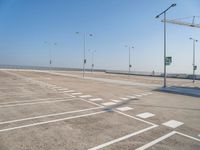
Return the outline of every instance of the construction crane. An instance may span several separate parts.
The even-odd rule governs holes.
[[[200,28],[200,21],[199,23],[195,23],[195,19],[198,18],[200,18],[200,16],[191,16],[193,17],[188,17],[176,19],[170,20],[172,19],[166,19],[165,22],[168,23],[180,25],[187,26],[191,27]],[[191,22],[181,21],[185,19],[191,19]],[[164,22],[164,20],[161,20],[161,22]]]

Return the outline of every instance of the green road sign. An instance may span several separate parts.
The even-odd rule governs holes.
[[[170,65],[172,62],[172,57],[166,57],[165,59],[165,63],[166,65]]]
[[[194,66],[193,69],[196,70],[197,70],[197,66]]]

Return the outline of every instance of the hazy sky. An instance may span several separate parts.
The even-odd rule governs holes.
[[[128,70],[128,49],[124,46],[128,44],[135,47],[131,52],[131,63],[135,71],[151,71],[153,70],[161,72],[163,69],[163,23],[160,22],[161,18],[155,20],[155,16],[173,3],[177,3],[177,6],[169,10],[167,17],[170,19],[182,18],[190,16],[200,16],[200,0],[0,0],[0,64],[44,66],[48,66],[49,62],[49,48],[52,52],[53,66],[60,67],[82,67],[83,47],[83,33],[92,33],[93,37],[87,37],[86,44],[87,68],[91,67],[91,54],[87,49],[96,50],[95,57],[95,68],[109,69]],[[200,28],[193,28],[169,24],[167,24],[167,55],[173,57],[173,63],[167,67],[168,72],[192,73],[192,41],[189,40],[189,36],[200,40]],[[200,41],[196,45],[196,63],[199,68],[196,72],[200,74]],[[76,31],[80,31],[80,35],[75,34]],[[50,44],[44,44],[46,40]],[[57,45],[52,44],[56,41]],[[200,17],[197,21],[200,23]]]

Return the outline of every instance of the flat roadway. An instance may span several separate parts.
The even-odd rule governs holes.
[[[0,150],[96,150],[100,149],[105,150],[141,150],[148,149],[159,150],[161,149],[200,150],[200,98],[189,96],[159,92],[154,90],[162,86],[162,78],[117,75],[94,72],[94,73],[87,72],[83,80],[81,72],[57,71],[11,70],[1,69],[0,75]],[[169,85],[176,86],[180,86],[199,87],[199,81],[192,85],[191,80],[168,79]]]

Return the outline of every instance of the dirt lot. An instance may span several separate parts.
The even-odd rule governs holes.
[[[189,149],[200,150],[200,98],[196,97],[158,92],[155,89],[162,86],[162,78],[133,76],[116,75],[101,73],[86,73],[86,77],[82,78],[82,72],[38,71],[8,70],[0,70],[0,150],[87,150],[85,149],[94,150],[102,149],[109,150],[131,150],[135,149],[139,150],[150,149],[158,150],[163,149],[174,149],[187,150]],[[194,85],[190,80],[168,79],[168,85],[200,87],[199,80]]]

